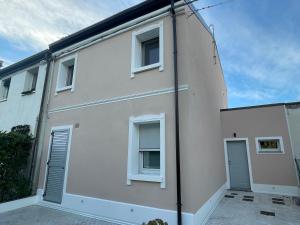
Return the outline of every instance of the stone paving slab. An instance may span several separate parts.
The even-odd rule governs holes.
[[[290,197],[275,195],[263,194],[248,192],[227,191],[226,195],[235,196],[232,198],[224,197],[211,216],[208,221],[206,225],[300,225],[300,206],[294,205],[294,199]],[[275,216],[269,215],[262,215],[261,212],[262,211],[270,212],[275,214]],[[277,204],[282,201],[278,201],[278,199],[282,199],[285,204]],[[253,201],[249,201],[250,197],[248,196],[253,196]],[[238,194],[234,195],[233,193]]]
[[[0,214],[0,225],[118,225],[113,223],[112,223],[95,219],[82,216],[49,208],[36,205],[33,205],[4,213]]]

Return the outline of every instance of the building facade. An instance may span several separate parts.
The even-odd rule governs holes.
[[[45,103],[47,116],[43,124],[44,133],[42,138],[40,175],[38,186],[42,202],[49,205],[96,215],[101,218],[106,218],[124,223],[139,223],[146,222],[154,218],[160,218],[176,225],[176,173],[173,56],[173,32],[169,1],[147,1],[99,24],[50,45],[53,58],[51,65],[48,84],[49,101]],[[205,215],[214,205],[204,204],[214,196],[219,199],[225,187],[224,155],[222,146],[220,109],[227,106],[226,88],[214,40],[210,31],[199,15],[183,2],[176,3],[178,46],[179,102],[180,119],[182,198],[183,222],[187,224],[199,223],[205,219]],[[84,37],[91,29],[101,29],[116,20],[121,20],[123,16],[131,18],[128,22],[115,26],[94,36]],[[72,42],[77,38],[85,37],[79,42]],[[149,12],[139,15],[140,11],[150,10]]]
[[[295,159],[300,158],[295,154],[298,150],[299,146],[297,142],[299,114],[296,112],[299,110],[293,108],[292,104],[280,104],[250,107],[231,109],[225,109],[221,111],[225,154],[228,188],[244,188],[256,192],[279,194],[294,196],[298,196],[300,194],[299,190],[298,171]]]
[[[13,127],[21,125],[29,125],[31,134],[35,137],[37,124],[40,111],[41,104],[44,87],[46,70],[46,64],[45,57],[47,51],[44,51],[17,63],[0,70],[0,131],[10,132]]]

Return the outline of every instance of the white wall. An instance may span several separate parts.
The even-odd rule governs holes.
[[[35,134],[36,124],[41,102],[45,76],[46,70],[46,64],[42,64],[40,65],[36,65],[40,67],[39,68],[38,78],[35,93],[27,95],[22,95],[24,88],[26,73],[27,70],[20,71],[12,75],[11,76],[11,80],[10,87],[7,99],[8,100],[0,102],[0,131],[10,131],[13,126],[20,125],[30,125],[31,134]]]

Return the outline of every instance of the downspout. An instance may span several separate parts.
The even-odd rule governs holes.
[[[171,13],[172,17],[173,37],[173,48],[174,78],[175,100],[175,131],[176,145],[175,143],[176,153],[176,177],[177,199],[177,223],[178,225],[182,225],[182,212],[181,193],[181,178],[180,171],[181,173],[180,158],[180,142],[179,121],[179,106],[178,101],[179,103],[178,94],[178,70],[177,49],[177,36],[176,19],[176,15],[174,3],[174,0],[171,0]]]
[[[43,107],[45,100],[47,84],[47,80],[48,80],[50,66],[51,60],[51,53],[49,52],[47,52],[45,57],[46,59],[47,64],[45,78],[44,82],[43,89],[42,97],[40,106],[39,113],[37,121],[37,125],[35,134],[36,134],[34,141],[33,148],[33,152],[31,162],[30,172],[29,176],[30,182],[30,187],[32,193],[33,189],[33,182],[34,177],[33,175],[36,164],[35,159],[36,161],[36,157],[37,149],[39,144],[40,132],[43,115]]]

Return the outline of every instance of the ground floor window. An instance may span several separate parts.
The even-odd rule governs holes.
[[[256,147],[257,153],[284,153],[284,150],[282,137],[257,137],[256,140]]]
[[[129,121],[129,134],[128,157],[128,184],[131,184],[131,180],[136,180],[154,182],[161,182],[161,187],[165,187],[165,114],[162,114],[156,115],[147,115],[136,117],[131,117]]]

